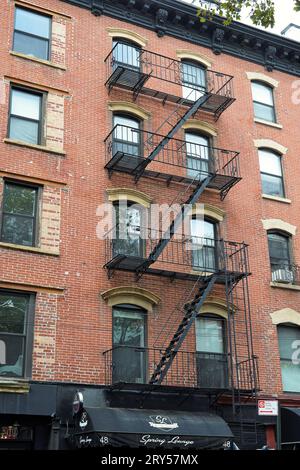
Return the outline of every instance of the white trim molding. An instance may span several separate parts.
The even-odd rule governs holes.
[[[262,73],[254,72],[246,72],[247,78],[251,81],[260,81],[265,83],[273,87],[273,88],[277,88],[279,85],[279,81],[275,80],[274,78],[269,76]]]
[[[139,287],[125,286],[120,287],[112,288],[100,294],[103,300],[107,302],[108,306],[114,306],[120,304],[129,304],[136,305],[142,308],[151,313],[153,311],[153,307],[157,305],[161,301],[160,297],[150,291]]]
[[[145,110],[141,107],[133,103],[124,101],[116,101],[114,102],[109,102],[108,105],[108,109],[113,112],[125,112],[133,115],[143,120],[147,120],[151,117],[151,113]]]
[[[266,148],[276,151],[283,155],[284,155],[287,153],[288,149],[289,148],[285,147],[277,142],[273,140],[269,139],[254,139],[254,143],[255,147],[259,149]]]
[[[212,137],[216,137],[217,135],[217,128],[210,123],[204,121],[200,121],[196,119],[190,119],[186,121],[182,127],[185,130],[195,130],[199,131],[204,132]]]
[[[137,44],[142,47],[144,47],[147,45],[148,41],[146,38],[135,32],[124,28],[113,27],[109,27],[105,30],[107,30],[109,36],[113,38],[122,38],[127,39]]]
[[[270,315],[272,319],[272,323],[275,325],[286,323],[291,323],[300,326],[300,313],[290,308],[286,308],[270,313]]]
[[[262,223],[264,228],[266,231],[273,230],[279,230],[287,233],[293,236],[295,236],[296,235],[297,227],[284,221],[280,219],[262,219]]]
[[[178,58],[179,59],[190,59],[200,63],[201,64],[208,68],[210,68],[212,65],[211,59],[201,53],[185,49],[179,49],[175,51]]]

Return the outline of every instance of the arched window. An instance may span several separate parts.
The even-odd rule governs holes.
[[[119,382],[136,383],[145,383],[147,378],[146,363],[147,356],[145,348],[146,346],[146,311],[134,305],[128,304],[123,304],[113,307],[112,329],[113,333],[112,368],[112,379],[113,383]]]
[[[282,170],[281,156],[275,152],[271,150],[267,149],[259,149],[259,159],[263,194],[281,197],[285,197],[284,184]]]
[[[278,333],[280,357],[283,390],[286,392],[300,392],[300,352],[299,354],[300,346],[300,327],[289,324],[283,324],[278,326]]]
[[[256,118],[263,120],[272,122],[276,122],[276,116],[274,103],[273,88],[270,86],[258,81],[251,81],[252,88],[252,92],[254,107],[254,114]]]
[[[127,154],[134,157],[142,156],[141,143],[141,121],[136,118],[126,114],[114,114],[113,119],[113,125],[114,129],[113,138],[113,148],[112,155],[114,156],[119,152],[123,154]]]
[[[228,384],[228,372],[226,348],[225,319],[214,315],[206,315],[204,316],[200,314],[196,320],[195,330],[196,334],[196,350],[197,378],[198,386],[202,388],[227,388]]]
[[[268,231],[268,240],[270,260],[272,275],[272,281],[275,282],[290,283],[294,281],[294,274],[292,262],[291,247],[291,236],[287,234],[281,232],[275,231]]]
[[[126,201],[114,203],[116,218],[116,230],[115,237],[113,241],[113,255],[123,254],[123,255],[143,258],[145,254],[145,231],[144,221],[146,216],[144,207],[134,202]]]
[[[201,97],[206,91],[206,68],[198,63],[190,60],[182,60],[182,75],[183,93],[183,97],[191,101],[195,101]]]
[[[114,67],[121,66],[135,70],[140,70],[141,64],[140,60],[141,50],[141,46],[135,43],[129,41],[122,38],[114,38],[113,43],[113,53]]]
[[[186,163],[187,167],[187,176],[201,180],[205,179],[212,170],[212,162],[211,155],[210,138],[206,135],[191,131],[186,131],[185,134],[186,149],[187,159]]]
[[[191,238],[192,242],[191,246],[192,252],[192,263],[193,269],[208,272],[214,272],[217,268],[218,264],[217,253],[217,223],[211,219],[205,218],[204,220],[196,217],[198,216],[194,216],[191,220]]]

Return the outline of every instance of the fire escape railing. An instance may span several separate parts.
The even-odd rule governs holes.
[[[229,390],[231,387],[231,381],[229,364],[230,362],[230,353],[219,353],[200,352],[180,350],[177,354],[169,371],[161,385],[180,387],[186,387],[210,391],[215,390]],[[120,383],[135,384],[147,384],[161,358],[163,352],[161,348],[119,345],[103,352],[105,368],[105,385],[112,385]],[[251,366],[250,361],[246,356],[240,358],[240,362],[238,366],[241,379],[239,386],[245,391],[251,389]],[[257,358],[254,356],[253,361],[257,371]]]
[[[219,190],[226,195],[229,189],[237,183],[241,178],[240,174],[239,153],[235,151],[193,143],[172,137],[144,171],[142,176],[159,178],[170,183],[171,181],[187,183],[192,182],[196,183],[213,173],[215,177],[208,187]],[[138,174],[143,163],[149,154],[162,141],[163,135],[122,125],[116,125],[105,139],[105,167],[111,173],[115,171],[134,175]]]
[[[244,251],[248,249],[246,244],[202,237],[189,236],[185,237],[176,234],[173,238],[169,240],[167,245],[153,264],[147,267],[145,273],[185,279],[194,279],[202,274],[204,278],[214,273],[223,273],[227,271],[237,278],[249,274],[248,267],[245,263]],[[167,231],[132,225],[128,226],[115,225],[106,235],[105,240],[106,269],[111,273],[115,270],[123,270],[137,273],[144,264],[157,245],[158,241],[167,235]]]
[[[135,97],[140,93],[151,97],[160,99],[164,102],[169,101],[174,103],[178,103],[183,99],[186,105],[189,105],[191,101],[195,101],[197,94],[206,92],[212,96],[201,109],[210,113],[214,114],[217,120],[221,114],[231,103],[235,101],[233,89],[233,76],[220,72],[208,69],[205,70],[205,83],[201,84],[193,83],[195,76],[189,76],[189,72],[183,70],[183,63],[178,60],[143,49],[140,50],[134,64],[129,62],[125,48],[123,53],[122,43],[116,43],[105,59],[106,71],[106,85],[109,91],[114,87],[126,89],[132,91]],[[185,97],[185,93],[182,88],[186,90],[195,90],[194,97]],[[170,94],[170,87],[174,91]],[[162,83],[159,85],[158,79]],[[145,87],[146,82],[149,86]]]

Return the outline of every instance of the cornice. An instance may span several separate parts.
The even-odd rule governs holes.
[[[103,14],[112,17],[156,31],[157,35],[161,37],[168,35],[212,49],[215,54],[226,53],[236,57],[262,65],[269,71],[277,70],[300,77],[300,44],[292,40],[235,21],[229,26],[224,26],[221,18],[216,16],[212,22],[200,23],[196,15],[196,8],[190,5],[173,0],[61,0],[61,1],[91,10],[94,15],[99,16]]]

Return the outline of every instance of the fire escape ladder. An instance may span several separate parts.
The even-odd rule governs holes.
[[[148,257],[144,264],[138,269],[137,274],[139,277],[145,272],[147,268],[157,260],[162,252],[168,244],[175,234],[178,228],[182,223],[185,217],[190,209],[190,205],[194,204],[199,198],[203,192],[207,187],[210,183],[213,177],[214,176],[210,175],[198,183],[191,194],[188,199],[181,204],[181,209],[176,216],[165,233],[164,233],[151,252]]]
[[[165,120],[158,129],[160,130],[166,125],[170,127],[170,129],[164,137],[160,141],[152,150],[148,156],[139,165],[136,170],[136,174],[135,181],[137,182],[142,175],[145,169],[155,158],[169,142],[172,137],[177,133],[187,120],[197,112],[204,104],[210,97],[210,93],[205,93],[193,103],[189,109],[183,114],[180,113],[180,110],[184,101],[182,98],[176,108],[172,112]],[[146,146],[150,143],[146,141]]]
[[[231,274],[228,265],[228,259],[225,259],[225,281],[226,301],[228,309],[228,336],[229,362],[229,376],[231,377],[232,401],[233,414],[240,424],[240,439],[242,444],[252,445],[257,443],[257,423],[255,419],[249,417],[248,409],[249,411],[248,403],[250,399],[257,400],[257,393],[259,386],[259,380],[256,359],[253,349],[250,304],[248,285],[248,278],[247,274],[237,281]],[[243,264],[245,272],[248,272],[248,259],[245,251],[241,251],[241,263]]]
[[[185,313],[181,322],[178,327],[169,344],[165,350],[149,382],[151,384],[156,385],[160,385],[163,381],[170,368],[175,357],[192,326],[202,306],[213,287],[217,279],[216,275],[212,274],[204,280],[193,300],[185,306]]]

